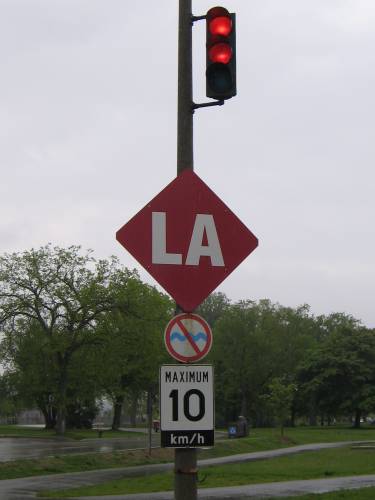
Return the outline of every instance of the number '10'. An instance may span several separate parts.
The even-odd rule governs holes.
[[[203,393],[199,390],[195,389],[191,389],[185,393],[183,400],[183,411],[186,418],[191,421],[198,421],[202,419],[205,413],[205,398]],[[170,393],[169,397],[172,398],[172,420],[177,422],[179,418],[178,411],[178,390],[174,388]],[[192,415],[190,412],[190,399],[192,395],[197,395],[199,402],[199,410],[197,415]]]

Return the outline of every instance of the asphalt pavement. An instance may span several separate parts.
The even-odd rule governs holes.
[[[26,500],[35,497],[36,493],[43,490],[52,489],[58,490],[100,483],[129,476],[140,476],[174,469],[174,463],[169,463],[86,472],[34,477],[0,481],[0,500]],[[345,488],[345,489],[375,486],[375,475],[353,477],[284,482],[221,488],[199,489],[199,499],[230,499],[267,498],[297,495],[303,493],[317,493]],[[237,463],[270,458],[296,453],[358,444],[361,442],[347,442],[312,444],[274,450],[236,455],[203,460],[199,461],[199,467],[229,463]],[[169,500],[173,498],[173,492],[161,492],[144,494],[89,497],[80,497],[80,500],[130,500]]]
[[[22,459],[42,458],[48,456],[52,456],[64,454],[80,454],[100,452],[110,452],[128,449],[143,449],[148,447],[148,435],[139,431],[132,436],[105,439],[105,431],[102,438],[92,439],[77,440],[62,438],[33,438],[31,441],[30,438],[0,438],[0,462]],[[159,433],[152,433],[152,447],[160,447],[160,437]]]
[[[31,438],[7,438],[5,437],[0,439],[0,462],[22,459],[36,459],[50,456],[72,454],[103,453],[123,450],[146,449],[149,445],[148,429],[144,428],[127,428],[122,430],[129,432],[133,432],[134,436],[127,435],[123,437],[113,438],[107,438],[104,430],[103,437],[96,439],[91,439],[76,440],[64,438]],[[160,433],[156,433],[152,432],[152,447],[160,447]],[[215,432],[215,438],[226,437],[226,433],[220,432]]]

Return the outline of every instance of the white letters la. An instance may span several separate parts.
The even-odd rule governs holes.
[[[211,258],[211,266],[225,266],[213,216],[210,214],[197,214],[194,225],[185,264],[190,265],[198,266],[200,262],[200,257],[207,256]],[[167,245],[166,216],[166,212],[152,212],[152,264],[182,265],[182,254],[172,253],[167,253],[166,249]],[[202,245],[205,232],[207,239],[207,245]]]
[[[187,257],[185,264],[188,265],[199,265],[201,255],[202,256],[209,256],[211,259],[211,266],[224,266],[224,261],[219,241],[213,216],[210,214],[197,214],[194,226]],[[207,241],[207,245],[202,245],[204,234],[206,231]]]

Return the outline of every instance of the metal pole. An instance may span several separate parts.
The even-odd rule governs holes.
[[[186,169],[194,169],[193,154],[193,117],[192,106],[193,102],[192,79],[192,0],[179,0],[179,30],[178,53],[178,112],[177,135],[177,175]],[[175,489],[175,500],[197,500],[197,450],[193,448],[175,448],[175,481],[174,485]]]
[[[184,169],[194,169],[193,152],[193,119],[192,106],[193,102],[192,79],[192,4],[191,0],[179,0],[179,30],[178,53],[178,112],[177,135],[177,174],[180,174]]]
[[[192,448],[175,448],[175,500],[197,500],[197,450]]]

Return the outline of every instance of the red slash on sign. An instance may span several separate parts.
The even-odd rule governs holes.
[[[173,358],[181,362],[189,363],[200,360],[207,355],[211,348],[212,344],[212,333],[210,328],[206,321],[198,315],[194,314],[181,314],[174,317],[167,325],[164,338],[167,351]]]

